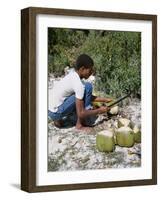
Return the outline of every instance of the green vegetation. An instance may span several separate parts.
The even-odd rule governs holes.
[[[92,57],[94,61],[95,65],[96,75],[96,83],[95,88],[97,91],[101,91],[109,95],[115,96],[117,97],[126,93],[132,90],[135,94],[140,89],[141,85],[141,33],[139,32],[112,31],[94,30],[83,30],[71,29],[49,28],[48,31],[48,61],[49,73],[53,73],[57,76],[61,76],[64,72],[64,68],[67,66],[73,67],[76,59],[80,54],[85,53]]]

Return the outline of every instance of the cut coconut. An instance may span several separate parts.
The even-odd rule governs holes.
[[[113,133],[114,141],[114,142],[116,146],[117,142],[115,131],[115,128],[110,128],[112,127],[108,128],[108,131],[111,131]]]
[[[119,129],[121,127],[131,127],[131,121],[129,119],[123,118],[119,118],[118,121],[118,125]]]
[[[117,144],[117,140],[116,133],[114,133],[114,140],[116,146]]]
[[[109,112],[109,113],[113,115],[117,115],[119,110],[119,108],[120,107],[116,106],[112,108],[111,108]]]
[[[112,130],[104,130],[100,132],[99,132],[96,137],[96,144],[99,151],[104,152],[110,152],[114,150],[115,148],[114,134]]]
[[[127,127],[122,127],[116,130],[116,136],[117,144],[122,147],[131,147],[133,146],[135,141],[134,142],[134,137],[133,130],[131,128]]]
[[[137,128],[139,127],[135,125],[133,129],[134,135],[134,139],[136,143],[141,143],[141,132],[139,128]]]

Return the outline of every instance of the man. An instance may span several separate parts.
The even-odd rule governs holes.
[[[100,106],[102,107],[96,109],[92,109],[91,103],[92,101],[103,102],[109,102],[112,100],[108,98],[106,98],[93,96],[92,93],[92,84],[87,82],[83,84],[82,78],[87,79],[92,75],[93,71],[94,62],[93,62],[92,58],[85,54],[83,54],[78,57],[76,61],[75,70],[72,71],[63,78],[54,88],[54,92],[53,97],[51,102],[49,102],[49,109],[48,114],[50,118],[55,121],[54,122],[55,126],[59,127],[63,127],[63,122],[62,117],[67,116],[76,111],[77,116],[76,129],[86,131],[90,130],[90,127],[86,126],[85,121],[86,118],[90,116],[98,115],[99,114],[105,113],[110,109],[106,106]]]

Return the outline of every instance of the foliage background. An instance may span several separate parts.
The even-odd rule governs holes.
[[[95,87],[96,91],[101,91],[109,95],[117,97],[126,93],[132,90],[135,97],[140,92],[141,84],[141,33],[139,32],[116,31],[94,30],[62,29],[64,28],[48,28],[48,63],[49,73],[54,73],[55,76],[60,76],[64,74],[64,69],[66,66],[73,67],[76,59],[80,54],[85,53],[92,57],[94,61],[95,65],[94,65],[96,72],[96,82]]]

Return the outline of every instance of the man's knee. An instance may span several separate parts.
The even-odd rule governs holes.
[[[85,90],[88,91],[92,91],[93,87],[91,83],[87,82],[85,84]]]

